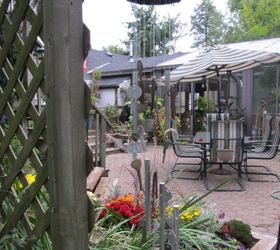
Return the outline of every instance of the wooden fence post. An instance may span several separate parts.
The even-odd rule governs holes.
[[[88,234],[87,207],[86,184],[86,149],[85,142],[86,138],[85,121],[85,108],[83,77],[82,73],[83,55],[83,34],[82,11],[82,1],[76,0],[49,0],[44,2],[44,24],[46,79],[48,89],[47,110],[48,160],[50,181],[49,179],[52,212],[51,215],[51,235],[54,249],[69,250],[88,249]]]

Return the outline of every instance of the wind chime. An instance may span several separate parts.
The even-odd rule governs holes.
[[[179,217],[179,208],[174,205],[174,215],[172,220],[167,220],[165,217],[165,209],[168,205],[168,203],[171,198],[171,193],[165,185],[165,183],[158,184],[158,178],[156,166],[150,167],[150,160],[145,160],[145,175],[145,181],[143,186],[141,176],[141,160],[137,158],[138,151],[132,144],[128,151],[133,155],[133,160],[130,166],[137,172],[138,186],[139,190],[144,192],[145,198],[145,220],[143,228],[143,242],[146,240],[147,232],[154,228],[158,228],[160,241],[159,249],[163,250],[169,247],[169,249],[175,250],[179,249],[179,233],[178,229]],[[138,131],[138,129],[135,125],[136,123],[138,127],[138,122],[136,122],[138,118],[137,109],[137,100],[140,96],[139,89],[137,83],[142,84],[142,75],[143,65],[141,61],[137,63],[136,75],[134,72],[134,76],[138,76],[138,79],[133,79],[133,84],[130,88],[131,103],[135,105],[132,109],[134,123],[134,132]],[[127,0],[127,1],[135,4],[148,5],[159,5],[170,4],[180,2],[180,0]],[[160,221],[159,225],[154,225],[151,219],[153,217],[151,213],[155,207],[155,202],[158,198],[158,191],[159,189]],[[152,109],[156,106],[154,98],[156,79],[155,65],[153,69],[153,78],[151,86],[152,90]],[[156,39],[155,28],[153,28],[152,36],[153,46],[153,57],[156,57]],[[143,29],[145,33],[145,24],[146,26],[145,20],[143,22]],[[143,98],[145,98],[145,86],[144,89]],[[153,66],[156,63],[153,60]]]

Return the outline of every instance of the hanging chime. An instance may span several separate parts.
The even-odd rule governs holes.
[[[179,2],[182,0],[127,0],[128,2],[144,5],[159,5],[170,4]]]

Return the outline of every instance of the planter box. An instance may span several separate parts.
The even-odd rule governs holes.
[[[252,232],[253,237],[259,240],[250,250],[276,250],[277,238],[272,236],[262,234],[254,232]]]

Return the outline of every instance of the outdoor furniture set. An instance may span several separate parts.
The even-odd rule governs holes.
[[[280,177],[265,166],[259,166],[251,165],[247,162],[253,159],[264,160],[268,160],[272,159],[277,155],[280,138],[280,116],[274,116],[267,114],[265,118],[265,128],[261,136],[252,138],[244,135],[244,122],[242,118],[233,120],[226,114],[209,114],[207,117],[207,130],[202,132],[197,132],[193,139],[184,137],[178,133],[174,121],[172,121],[172,128],[167,130],[170,135],[170,142],[177,158],[170,174],[175,178],[191,179],[192,180],[202,179],[205,187],[208,191],[213,188],[208,185],[208,177],[209,173],[223,175],[228,175],[230,171],[227,165],[236,171],[238,188],[219,189],[216,191],[244,191],[245,189],[242,179],[242,175],[246,175],[249,181],[275,181],[275,179],[252,179],[251,176],[272,176],[276,178],[276,181],[280,181]],[[189,159],[190,161],[181,162],[182,159]]]

